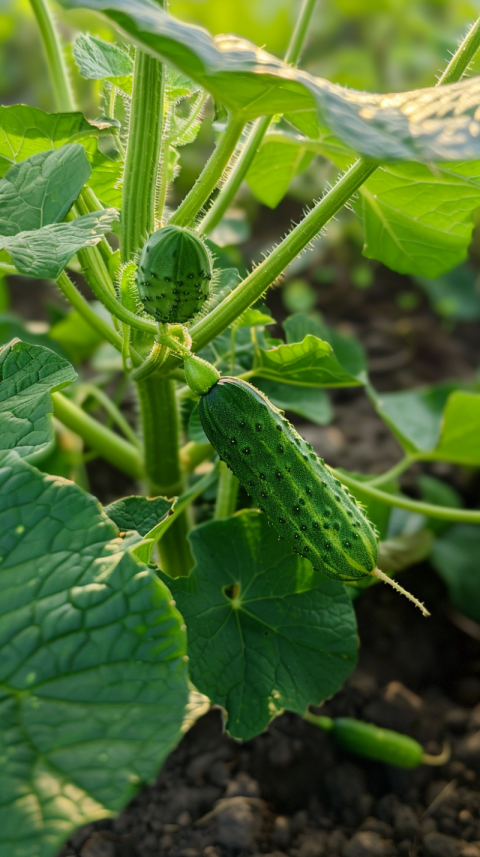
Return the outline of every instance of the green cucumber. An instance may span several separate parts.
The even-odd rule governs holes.
[[[355,580],[370,574],[376,567],[378,552],[375,530],[354,498],[288,421],[259,390],[241,379],[227,377],[219,379],[199,400],[199,415],[204,432],[215,449],[251,495],[281,536],[290,541],[295,552],[310,560],[314,568],[321,570],[337,580]]]
[[[137,275],[137,290],[143,309],[158,321],[164,323],[186,323],[201,311],[209,296],[213,270],[211,254],[198,236],[188,229],[173,225],[161,228],[152,234],[144,246],[139,257]]]
[[[324,716],[315,715],[308,711],[304,715],[305,720],[332,734],[339,746],[348,751],[371,759],[402,768],[409,769],[417,768],[424,762],[432,764],[441,763],[441,757],[435,758],[425,754],[422,746],[414,739],[407,735],[383,728],[367,722],[348,717],[332,718]]]

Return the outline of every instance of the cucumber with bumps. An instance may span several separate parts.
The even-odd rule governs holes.
[[[295,552],[310,560],[313,566],[337,579],[354,580],[370,574],[376,567],[378,552],[375,531],[356,501],[334,476],[324,462],[298,434],[282,413],[272,405],[262,393],[241,379],[226,377],[220,379],[199,400],[199,415],[204,432],[213,446],[257,503],[281,536],[290,541]]]
[[[186,323],[201,311],[209,295],[212,276],[212,259],[208,250],[198,236],[188,229],[172,225],[161,228],[152,234],[144,246],[139,258],[137,274],[137,289],[144,310],[158,321],[164,323]]]

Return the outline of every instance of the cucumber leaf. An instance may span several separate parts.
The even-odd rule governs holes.
[[[255,350],[255,358],[253,370],[255,376],[278,382],[296,384],[304,386],[337,387],[362,385],[362,381],[357,377],[344,370],[336,357],[330,344],[309,333],[300,343],[283,344],[267,350],[259,349]]]
[[[11,167],[0,181],[0,236],[13,236],[20,232],[32,231],[63,220],[91,174],[91,169],[83,147],[78,144],[70,144],[53,151],[40,152]]]
[[[257,200],[271,208],[275,208],[286,194],[293,178],[307,168],[314,157],[313,153],[299,146],[295,148],[281,140],[268,140],[260,148],[247,174],[245,179]]]
[[[357,647],[355,615],[344,585],[313,570],[309,562],[296,556],[268,525],[264,514],[246,510],[229,519],[210,522],[195,529],[190,537],[197,564],[188,578],[169,579],[169,585],[188,628],[190,674],[195,687],[228,712],[228,730],[236,738],[247,740],[262,731],[284,708],[302,714],[309,703],[318,704],[340,687],[355,666]]]
[[[83,248],[94,246],[100,241],[103,235],[111,229],[112,222],[118,216],[115,208],[85,215],[67,223],[54,223],[37,230],[21,232],[14,236],[0,238],[0,249],[8,250],[17,269],[20,273],[37,278],[56,279],[74,255]]]
[[[185,662],[186,636],[167,587],[126,549],[96,500],[69,481],[43,474],[11,452],[0,458],[0,573],[2,596],[0,607],[0,740],[2,800],[0,808],[0,851],[5,854],[53,857],[67,836],[80,825],[118,812],[142,783],[150,781],[179,738],[188,692]]]
[[[70,363],[45,347],[15,340],[0,348],[0,452],[15,449],[19,456],[27,457],[47,451],[53,441],[54,435],[51,419],[53,408],[50,393],[61,389],[76,379],[76,373]]]
[[[366,379],[367,363],[366,355],[362,346],[355,338],[340,333],[324,324],[320,317],[307,315],[303,313],[297,313],[288,317],[283,324],[287,343],[301,342],[306,335],[310,334],[328,342],[332,348],[336,358],[345,371],[365,383]]]
[[[172,64],[211,93],[215,100],[247,121],[263,115],[305,112],[315,118],[318,130],[327,128],[347,146],[366,157],[381,161],[431,161],[472,160],[480,157],[480,137],[476,111],[480,103],[480,82],[475,78],[446,86],[392,94],[373,94],[347,89],[292,67],[251,43],[231,35],[212,37],[207,31],[174,19],[151,0],[60,0],[66,9],[89,8],[103,13],[120,27],[123,35],[161,60]]]
[[[428,388],[394,393],[378,393],[370,387],[368,391],[378,413],[390,427],[405,451],[432,460],[438,460],[470,466],[480,466],[480,394],[458,389],[458,385],[452,382],[432,386]]]
[[[120,530],[128,531],[133,530],[144,536],[169,515],[174,504],[174,500],[168,500],[163,497],[149,498],[142,496],[131,496],[119,500],[105,507],[105,512]]]
[[[114,44],[88,34],[81,33],[77,36],[73,45],[73,55],[82,77],[86,79],[92,79],[96,80],[121,78],[133,75],[133,61],[126,51]]]
[[[109,132],[109,124],[102,120],[100,128],[96,123],[87,121],[81,113],[46,113],[40,109],[24,105],[0,106],[0,178],[14,164],[18,163],[37,153],[57,149],[77,139],[85,149],[92,169],[87,185],[92,188],[102,203],[107,206],[120,207],[121,193],[118,188],[123,169],[123,162],[121,158],[113,159],[103,154],[98,148],[98,136]]]

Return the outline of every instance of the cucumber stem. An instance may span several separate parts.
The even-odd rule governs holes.
[[[75,110],[75,105],[67,68],[59,37],[57,32],[46,0],[29,0],[38,24],[42,39],[48,66],[50,80],[58,112],[70,112]]]
[[[149,491],[153,496],[178,497],[184,493],[184,483],[180,463],[179,437],[180,429],[178,408],[173,381],[160,378],[157,374],[153,374],[137,383],[142,426],[145,460],[145,470],[149,486]],[[187,539],[189,524],[186,511],[178,516],[159,544],[159,550],[162,570],[173,577],[184,576],[188,574],[193,565],[193,559]]]
[[[122,200],[121,227],[121,252],[123,262],[133,259],[155,228],[155,214],[156,190],[162,142],[164,86],[163,64],[137,48],[135,60],[131,109]]]
[[[231,517],[235,513],[239,486],[239,482],[236,476],[230,471],[225,462],[221,462],[214,517],[216,519]]]
[[[422,612],[423,616],[428,617],[432,614],[425,608],[424,604],[409,592],[402,587],[397,581],[387,576],[384,572],[377,568],[376,568],[370,573],[375,577],[381,581],[389,585],[398,592],[404,596],[416,606]]]
[[[170,219],[168,223],[187,227],[192,224],[196,216],[219,182],[236,148],[245,124],[244,120],[231,113],[228,117],[227,124],[214,151],[194,185],[179,207]]]

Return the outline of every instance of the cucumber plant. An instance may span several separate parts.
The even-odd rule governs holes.
[[[472,26],[435,87],[387,96],[348,91],[297,67],[315,10],[315,0],[302,0],[284,60],[234,37],[218,37],[169,16],[161,0],[60,0],[68,27],[71,10],[86,9],[102,14],[102,33],[111,32],[111,41],[80,33],[72,45],[78,74],[101,83],[103,118],[89,121],[79,109],[48,0],[30,0],[42,40],[55,100],[50,114],[28,104],[0,107],[0,272],[18,290],[26,277],[54,280],[72,309],[43,336],[18,326],[0,342],[0,541],[1,751],[6,799],[0,809],[0,844],[10,855],[52,855],[73,827],[117,811],[154,772],[206,704],[223,705],[229,732],[244,740],[261,732],[285,708],[313,720],[307,709],[335,693],[355,667],[358,645],[353,601],[380,576],[402,591],[395,574],[426,556],[441,526],[479,527],[480,512],[431,495],[418,500],[401,491],[400,475],[415,462],[441,461],[479,467],[480,396],[473,383],[379,395],[371,384],[362,348],[311,316],[295,315],[284,322],[286,341],[268,335],[267,291],[343,207],[352,203],[366,233],[365,253],[397,271],[435,277],[466,256],[475,210],[480,204],[478,114],[480,99],[475,79],[462,79],[480,44],[480,21]],[[269,169],[286,191],[291,174],[319,154],[339,173],[333,185],[313,188],[316,198],[301,220],[243,277],[214,240],[231,225],[230,212],[244,178],[259,198]],[[282,411],[316,419],[327,388],[362,388],[404,451],[398,463],[385,473],[360,475],[330,468],[300,436]],[[391,736],[363,723],[317,721],[347,749],[396,765],[413,766],[429,760],[412,738]],[[210,120],[215,107],[216,146],[197,179],[177,205],[181,151]],[[103,506],[90,492],[85,463],[98,456],[127,477],[137,492]],[[394,507],[428,523],[413,536],[392,529]],[[75,281],[81,272],[94,300],[87,300]],[[125,748],[121,766],[115,763],[119,740]],[[126,411],[133,399],[136,426]]]

